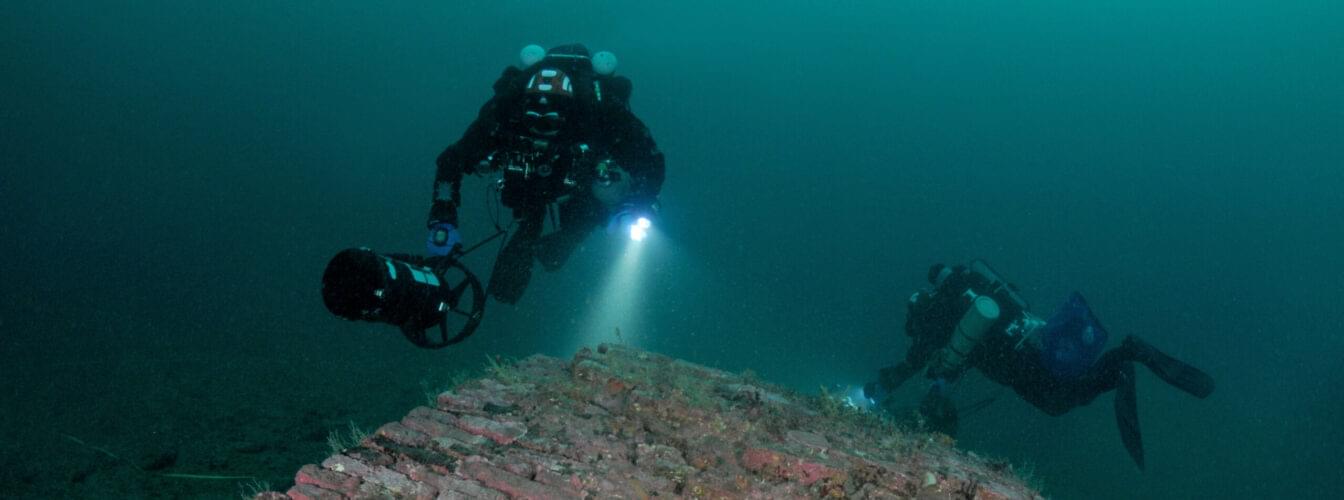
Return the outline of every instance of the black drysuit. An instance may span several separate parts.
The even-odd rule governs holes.
[[[1010,387],[1025,400],[1050,415],[1061,415],[1076,407],[1090,403],[1100,394],[1117,389],[1116,411],[1123,439],[1133,458],[1142,468],[1142,453],[1134,397],[1134,362],[1141,362],[1164,380],[1197,397],[1206,398],[1213,390],[1213,380],[1201,371],[1167,356],[1135,336],[1127,336],[1120,346],[1107,351],[1085,372],[1075,378],[1057,378],[1045,364],[1040,347],[1030,338],[1024,342],[1020,334],[1010,334],[1013,325],[1024,319],[1023,304],[1007,296],[1012,285],[996,282],[958,265],[935,289],[915,294],[909,302],[905,330],[913,342],[903,361],[895,366],[880,370],[878,382],[888,393],[928,366],[928,378],[954,380],[966,370],[976,368],[992,381]],[[958,323],[971,305],[967,290],[979,295],[989,295],[1000,306],[1001,314],[966,357],[963,365],[952,371],[940,370],[937,360],[941,351],[948,347]],[[955,408],[947,404],[931,405],[926,400],[925,407],[952,408],[952,414],[931,419],[956,425]],[[930,398],[943,396],[931,390]]]
[[[1050,415],[1060,415],[1075,407],[1087,404],[1100,394],[1114,389],[1123,366],[1132,359],[1119,349],[1110,350],[1084,375],[1075,379],[1061,380],[1055,378],[1043,363],[1040,349],[1031,342],[1017,343],[1022,339],[1005,333],[1008,327],[1026,312],[1010,300],[995,298],[1003,313],[967,357],[961,371],[950,373],[936,373],[931,369],[928,377],[955,380],[967,369],[974,368],[996,383],[1011,387],[1024,399]],[[904,360],[896,366],[880,370],[879,383],[890,392],[929,364],[939,351],[947,346],[958,322],[971,305],[963,292],[969,289],[980,295],[989,293],[993,285],[976,275],[959,268],[937,289],[919,294],[909,302],[905,330],[913,342]]]
[[[429,224],[444,222],[457,226],[461,182],[464,174],[483,174],[507,167],[511,158],[527,154],[535,165],[545,169],[545,175],[530,174],[529,181],[506,178],[501,198],[519,224],[497,260],[490,279],[489,292],[502,302],[515,303],[526,288],[534,258],[540,260],[547,269],[558,269],[592,230],[605,221],[613,208],[601,204],[590,191],[597,162],[605,161],[629,174],[630,188],[626,201],[638,205],[652,205],[664,181],[664,159],[645,124],[634,115],[628,104],[631,87],[629,79],[566,68],[574,81],[573,97],[564,99],[567,122],[555,137],[537,137],[526,125],[523,118],[529,96],[524,92],[528,81],[538,68],[546,65],[545,60],[527,71],[508,67],[494,85],[495,95],[482,106],[478,116],[459,140],[445,149],[438,157]],[[541,235],[549,205],[558,202],[558,230],[546,236]]]

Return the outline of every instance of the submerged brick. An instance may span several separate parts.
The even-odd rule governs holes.
[[[722,498],[927,498],[1035,499],[1040,497],[1010,474],[1010,467],[958,451],[934,436],[906,433],[870,417],[835,410],[834,403],[719,370],[617,345],[607,345],[595,350],[581,350],[570,363],[538,355],[494,370],[495,376],[470,381],[437,396],[437,408],[415,407],[402,419],[385,425],[359,446],[298,470],[295,487],[284,493],[291,498],[648,498],[655,497]]]

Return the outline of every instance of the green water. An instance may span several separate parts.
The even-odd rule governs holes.
[[[235,497],[238,481],[169,479],[135,470],[167,455],[176,460],[164,472],[253,476],[283,488],[297,468],[325,456],[327,431],[392,420],[423,399],[421,386],[482,365],[485,355],[570,354],[577,344],[616,340],[809,390],[820,385],[862,383],[904,353],[904,302],[932,263],[987,258],[1019,284],[1041,313],[1080,289],[1116,338],[1136,334],[1210,372],[1220,384],[1211,399],[1196,401],[1139,370],[1139,402],[1149,470],[1135,470],[1116,435],[1108,396],[1059,418],[1046,416],[976,376],[956,388],[961,401],[998,395],[998,403],[964,420],[958,446],[1029,466],[1056,498],[1185,498],[1324,497],[1333,494],[1344,416],[1340,296],[1344,274],[1344,4],[1335,1],[943,2],[750,3],[486,2],[15,2],[0,7],[0,391],[0,497]],[[616,53],[635,86],[632,104],[669,158],[660,231],[640,258],[638,282],[625,294],[619,287],[620,244],[597,236],[559,273],[540,273],[518,306],[492,304],[478,336],[453,351],[417,351],[390,328],[335,320],[323,309],[316,287],[327,258],[342,248],[363,245],[387,251],[420,251],[435,157],[472,119],[498,73],[528,42],[551,46],[575,41]],[[463,231],[471,242],[490,234],[482,179],[467,179]],[[466,261],[484,273],[493,257],[484,250]],[[922,388],[912,382],[901,394],[915,403]]]

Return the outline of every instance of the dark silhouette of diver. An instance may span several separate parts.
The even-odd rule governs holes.
[[[927,277],[934,288],[910,296],[905,331],[914,340],[902,363],[880,370],[878,381],[864,386],[867,397],[879,401],[922,369],[934,382],[919,410],[930,429],[954,434],[958,410],[947,398],[945,387],[973,367],[992,381],[1012,388],[1023,399],[1050,415],[1060,415],[1092,401],[1101,394],[1115,389],[1114,409],[1123,443],[1140,470],[1144,465],[1141,434],[1137,414],[1134,363],[1141,363],[1166,382],[1202,400],[1214,392],[1214,380],[1202,371],[1167,355],[1137,337],[1128,335],[1119,346],[1103,352],[1108,335],[1083,299],[1076,291],[1046,322],[1031,314],[1015,286],[1003,280],[983,261],[975,261],[967,266],[933,265]]]
[[[630,80],[614,73],[616,57],[606,50],[591,55],[582,44],[569,44],[546,50],[534,45],[523,48],[520,66],[508,66],[494,84],[494,94],[458,141],[446,148],[437,159],[433,200],[428,219],[427,254],[447,257],[462,246],[458,215],[463,175],[503,173],[500,202],[512,210],[517,226],[497,258],[486,291],[503,303],[517,303],[529,283],[534,260],[550,271],[560,268],[593,230],[605,224],[609,232],[637,220],[654,216],[664,175],[664,159],[645,124],[631,111],[629,100],[632,89]],[[557,231],[542,235],[548,212]]]

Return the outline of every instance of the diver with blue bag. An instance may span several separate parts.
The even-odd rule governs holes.
[[[1144,464],[1141,434],[1137,415],[1134,362],[1141,363],[1166,382],[1200,399],[1208,397],[1214,390],[1214,380],[1203,371],[1167,355],[1137,337],[1128,335],[1119,346],[1105,351],[1108,334],[1079,293],[1073,293],[1046,321],[1032,314],[1015,286],[1004,280],[985,263],[978,261],[953,267],[938,264],[931,268],[928,277],[933,289],[917,292],[909,298],[905,331],[914,340],[902,363],[880,370],[878,381],[865,385],[865,395],[878,402],[921,370],[934,383],[920,408],[930,429],[953,434],[957,422],[956,407],[948,402],[946,386],[974,367],[994,382],[1013,388],[1018,396],[1050,415],[1060,415],[1090,402],[1103,393],[1116,390],[1114,408],[1123,444],[1141,470]]]

